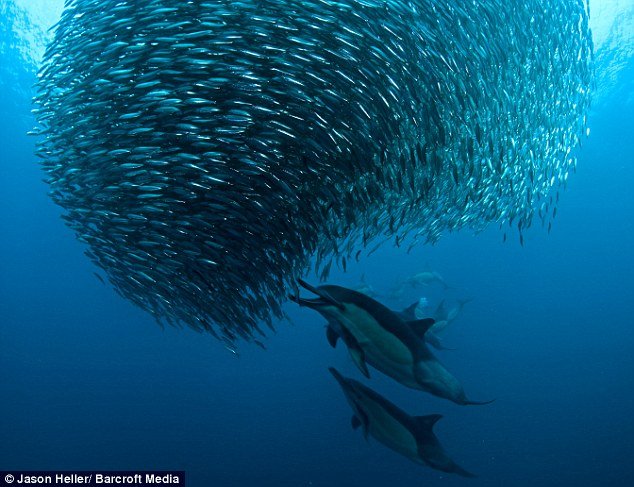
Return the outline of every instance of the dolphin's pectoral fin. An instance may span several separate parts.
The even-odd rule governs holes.
[[[428,435],[432,431],[433,427],[443,416],[439,414],[430,414],[432,415],[417,416],[413,417],[418,431],[424,435]]]
[[[367,416],[364,411],[359,410],[353,417],[353,428],[356,429],[354,425],[354,418],[355,418],[359,421],[359,425],[363,427],[363,432],[365,440],[368,441],[369,435],[369,420]]]
[[[355,415],[353,415],[351,419],[351,423],[353,430],[355,430],[359,428],[362,424],[361,420]]]
[[[352,360],[366,378],[371,378],[365,360],[365,355],[357,340],[344,328],[342,328],[336,332],[341,332],[341,337],[347,347]],[[330,325],[329,325],[330,328],[335,328]]]
[[[352,343],[347,346],[352,359],[355,364],[366,378],[370,378],[369,370],[365,361],[365,356],[363,350],[356,343]]]
[[[407,321],[406,323],[418,337],[423,338],[428,331],[434,324],[435,320],[431,318],[426,318],[424,319]]]
[[[336,346],[338,338],[339,340],[339,335],[335,330],[331,324],[328,324],[327,326],[326,333],[328,342],[334,349]]]

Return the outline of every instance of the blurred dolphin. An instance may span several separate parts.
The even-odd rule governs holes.
[[[378,293],[372,285],[367,282],[365,278],[365,274],[363,274],[358,285],[353,289],[356,291],[364,294],[372,298],[380,297],[380,293]]]
[[[435,328],[438,323],[435,318],[433,318],[435,322],[429,329],[425,329],[419,326],[412,326],[412,330],[421,338],[425,340],[429,344],[438,350],[453,350],[442,345],[442,342],[435,332]],[[396,313],[405,321],[410,323],[415,324],[421,319],[418,312],[422,298],[413,303],[401,311]]]

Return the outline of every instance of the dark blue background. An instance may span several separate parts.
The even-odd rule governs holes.
[[[440,356],[475,399],[498,398],[492,406],[460,407],[402,387],[374,372],[370,385],[413,414],[443,413],[445,417],[435,429],[453,459],[480,477],[473,480],[451,477],[409,462],[350,428],[351,411],[326,368],[331,365],[358,379],[359,375],[342,348],[332,350],[325,341],[323,320],[310,310],[287,306],[295,324],[280,323],[277,334],[266,341],[267,351],[245,345],[237,358],[210,337],[187,330],[163,329],[92,276],[94,269],[49,199],[33,152],[35,139],[24,134],[30,127],[28,92],[34,78],[23,74],[20,91],[0,80],[0,355],[0,469],[160,469],[187,470],[190,486],[263,486],[392,486],[397,485],[568,486],[629,485],[634,479],[634,257],[633,198],[634,127],[632,103],[616,97],[594,108],[590,121],[592,136],[584,142],[577,174],[571,177],[550,236],[541,227],[530,230],[523,249],[514,235],[503,245],[500,231],[493,228],[475,237],[467,232],[445,237],[436,247],[418,247],[410,254],[387,247],[351,268],[347,276],[335,271],[331,281],[353,285],[364,272],[369,283],[381,290],[431,264],[451,284],[474,299],[447,333],[445,343],[458,349]]]

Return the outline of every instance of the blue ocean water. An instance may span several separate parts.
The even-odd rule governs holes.
[[[22,49],[24,29],[33,28],[18,4],[3,0],[0,62],[0,469],[49,469],[186,470],[191,486],[375,486],[396,485],[569,486],[629,485],[634,477],[634,333],[631,321],[634,314],[634,197],[631,189],[634,178],[634,64],[632,44],[606,43],[607,52],[598,58],[598,94],[590,119],[591,134],[580,151],[578,172],[570,178],[550,234],[538,226],[528,231],[523,248],[514,236],[505,243],[496,227],[475,236],[465,232],[446,236],[435,247],[419,246],[410,253],[386,247],[342,273],[334,270],[330,281],[353,286],[365,275],[366,281],[385,294],[393,284],[429,267],[441,273],[455,293],[474,298],[443,338],[455,350],[438,353],[474,399],[498,399],[486,407],[462,407],[404,388],[373,371],[370,385],[411,414],[444,414],[435,430],[451,457],[479,478],[464,479],[415,465],[350,427],[351,410],[326,368],[333,365],[348,377],[361,378],[342,346],[332,350],[325,339],[323,319],[309,310],[286,306],[294,324],[280,324],[277,334],[266,340],[266,351],[254,346],[242,346],[237,357],[212,338],[186,329],[159,328],[152,319],[98,281],[81,245],[63,224],[60,211],[48,198],[34,152],[35,138],[25,136],[34,123],[29,113],[34,71]],[[441,288],[418,289],[389,304],[397,308],[425,295],[433,304],[443,297]],[[611,31],[623,32],[624,24],[616,24]]]

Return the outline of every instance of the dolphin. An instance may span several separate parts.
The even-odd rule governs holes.
[[[436,308],[433,314],[433,318],[436,320],[435,327],[435,331],[438,332],[444,331],[444,329],[448,326],[449,322],[447,318],[448,318],[448,312],[446,306],[445,299],[442,299]]]
[[[418,300],[401,311],[395,313],[406,322],[413,324],[412,330],[429,344],[438,350],[454,350],[443,345],[441,340],[435,332],[438,321],[434,319],[435,323],[427,329],[415,325],[421,320],[418,316],[417,310],[419,306],[420,301]]]
[[[372,298],[380,297],[380,295],[374,288],[371,284],[367,283],[365,278],[365,274],[363,274],[358,285],[353,289],[368,296]]]
[[[442,285],[444,290],[450,289],[450,287],[438,272],[430,270],[420,272],[400,281],[394,285],[388,295],[389,299],[400,300],[404,297],[406,292],[410,287],[413,288],[426,287],[436,283]]]
[[[353,410],[352,425],[354,429],[361,427],[366,438],[370,435],[386,446],[413,461],[447,473],[453,473],[466,477],[476,477],[456,464],[446,453],[433,431],[433,427],[442,416],[437,414],[422,416],[411,416],[406,413],[382,396],[355,380],[343,377],[335,368],[328,368],[338,382]]]
[[[455,305],[448,309],[446,305],[446,300],[444,299],[438,304],[432,316],[435,322],[427,332],[424,339],[431,345],[440,350],[450,350],[443,346],[438,334],[444,331],[450,323],[456,320],[462,311],[465,305],[473,300],[472,298],[458,298]],[[405,321],[408,321],[420,319],[421,309],[420,300],[418,300],[398,313]]]
[[[472,298],[459,298],[456,303],[457,304],[447,311],[446,316],[446,321],[449,323],[453,322],[461,313],[465,305],[473,300]]]
[[[365,376],[369,377],[368,364],[402,384],[410,388],[422,390],[462,405],[477,404],[486,404],[493,401],[477,402],[468,400],[461,384],[434,356],[420,338],[434,323],[433,319],[418,320],[414,322],[406,322],[394,312],[368,296],[350,289],[333,285],[323,285],[315,288],[299,278],[299,285],[319,296],[314,299],[301,298],[298,294],[288,296],[292,301],[317,311],[328,320],[327,337],[330,344],[336,346],[338,338],[342,338],[348,349],[353,361]],[[419,329],[418,336],[412,329]]]
[[[434,283],[438,283],[442,285],[446,290],[450,287],[438,272],[429,270],[430,271],[424,271],[414,275],[408,278],[404,281],[405,284],[409,284],[413,287],[428,286]]]

